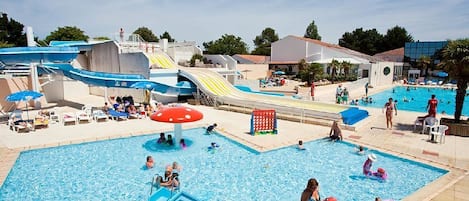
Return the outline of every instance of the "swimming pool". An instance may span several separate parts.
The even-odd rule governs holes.
[[[345,142],[333,143],[321,140],[305,143],[306,151],[300,151],[293,147],[288,147],[263,153],[259,153],[219,135],[203,135],[204,128],[184,130],[184,136],[189,147],[185,150],[157,147],[154,142],[159,135],[150,135],[27,151],[21,153],[0,190],[0,200],[146,200],[150,192],[150,179],[157,173],[162,174],[165,165],[177,161],[184,167],[180,175],[181,189],[202,200],[298,200],[310,177],[317,178],[320,184],[320,193],[322,198],[333,195],[340,200],[372,200],[377,196],[384,198],[402,199],[422,187],[447,173],[447,171],[416,162],[400,158],[384,153],[373,151],[378,157],[378,161],[373,164],[373,169],[383,167],[387,170],[389,177],[388,181],[383,183],[362,177],[362,165],[367,156],[354,154],[354,145]],[[142,168],[147,155],[152,155],[155,160],[155,168],[147,171]],[[214,153],[206,151],[211,142],[217,142],[221,147]]]
[[[409,91],[406,87],[402,86],[398,86],[393,88],[371,96],[375,103],[369,104],[364,104],[361,100],[360,103],[363,106],[377,107],[382,108],[391,96],[394,100],[398,100],[397,109],[402,110],[413,111],[427,113],[426,107],[428,101],[431,97],[432,94],[435,94],[439,102],[437,108],[437,113],[440,114],[444,111],[449,115],[453,115],[455,110],[455,104],[456,90],[452,89],[420,87],[409,87]],[[469,116],[469,97],[466,97],[464,103],[462,115]],[[408,101],[409,102],[404,102],[405,97]]]

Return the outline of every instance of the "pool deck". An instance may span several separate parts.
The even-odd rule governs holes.
[[[469,200],[469,142],[469,138],[454,136],[446,136],[445,144],[438,144],[427,142],[428,135],[423,135],[413,130],[413,123],[416,117],[424,113],[398,111],[398,115],[394,117],[394,130],[385,130],[385,117],[380,108],[366,108],[370,113],[370,117],[356,124],[356,132],[343,130],[345,141],[363,145],[369,148],[387,152],[401,157],[423,162],[441,168],[449,170],[449,173],[409,196],[405,200]],[[17,133],[8,129],[6,125],[0,125],[0,184],[2,184],[21,151],[40,148],[125,137],[134,136],[173,130],[173,124],[155,122],[147,118],[115,122],[111,120],[104,122],[94,122],[75,125],[50,124],[49,128],[37,129],[33,132],[25,133]],[[298,140],[309,141],[328,136],[329,127],[307,124],[282,120],[278,120],[278,135],[265,135],[253,136],[249,134],[250,115],[219,110],[212,107],[190,105],[204,114],[204,119],[197,122],[183,124],[183,129],[205,126],[214,123],[219,124],[217,131],[230,138],[261,152],[297,144]],[[59,114],[69,111],[76,111],[74,105],[89,104],[96,106],[101,106],[103,98],[94,96],[74,96],[67,99],[67,103],[61,104],[56,107]],[[317,88],[317,96],[322,100],[330,99],[329,94],[334,94],[336,84]],[[376,92],[384,88],[374,88],[369,93]]]

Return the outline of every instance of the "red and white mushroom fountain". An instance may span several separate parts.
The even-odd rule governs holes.
[[[182,128],[181,123],[194,122],[202,119],[204,115],[200,112],[194,109],[188,107],[182,106],[174,106],[172,107],[165,107],[157,111],[150,116],[151,119],[155,121],[161,122],[174,123],[174,137],[176,141],[177,144],[182,137]]]

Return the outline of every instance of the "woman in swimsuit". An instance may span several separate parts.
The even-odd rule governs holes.
[[[386,111],[386,125],[388,129],[392,129],[392,115],[393,111],[395,111],[395,115],[397,115],[397,109],[395,105],[395,103],[393,103],[393,99],[391,98],[389,98],[387,103],[385,104],[383,109],[387,110]]]
[[[319,194],[319,185],[316,179],[312,178],[308,180],[308,183],[306,189],[305,188],[301,196],[301,201],[319,201],[321,200]]]

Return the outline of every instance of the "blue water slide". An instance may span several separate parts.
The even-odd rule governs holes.
[[[70,62],[77,57],[79,50],[74,47],[14,47],[12,48],[0,48],[0,61],[6,64],[27,63],[39,63],[43,62],[58,63],[65,63]]]
[[[147,79],[141,75],[133,74],[123,74],[103,72],[89,71],[75,68],[70,64],[66,63],[64,64],[43,64],[43,66],[51,69],[60,70],[64,73],[64,75],[72,79],[84,82],[84,83],[96,86],[110,87],[131,88],[135,83],[144,82],[148,82],[155,86],[152,90],[165,94],[186,95],[191,95],[196,90],[194,86],[189,85],[173,86],[168,85],[152,81]]]
[[[183,83],[173,86],[152,81],[147,79],[141,75],[131,74],[124,74],[90,71],[74,68],[69,62],[76,58],[80,50],[76,47],[65,47],[60,46],[56,47],[26,47],[4,48],[0,48],[0,61],[6,64],[27,63],[41,63],[40,67],[58,70],[60,70],[68,77],[91,85],[109,87],[134,88],[132,85],[139,82],[151,82],[155,87],[151,89],[164,94],[181,95],[193,95],[191,94],[197,90],[195,86]],[[76,45],[82,45],[83,43],[74,41]],[[58,43],[54,45],[64,45]]]

